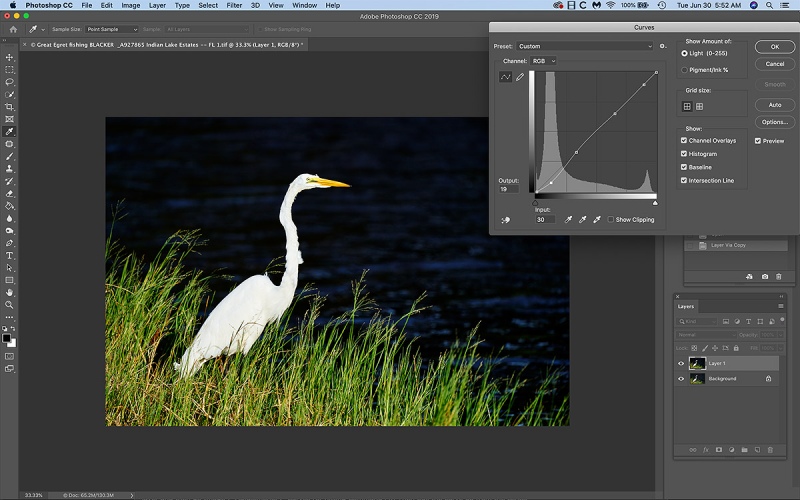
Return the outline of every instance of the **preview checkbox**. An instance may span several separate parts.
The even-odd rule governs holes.
[[[761,144],[761,138],[757,137],[754,140],[755,144]]]

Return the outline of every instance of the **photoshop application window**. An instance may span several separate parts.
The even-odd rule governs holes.
[[[800,131],[800,0],[739,2],[546,0],[122,1],[2,0],[0,24],[2,75],[2,363],[0,374],[0,498],[119,499],[799,499],[800,493],[799,333]]]

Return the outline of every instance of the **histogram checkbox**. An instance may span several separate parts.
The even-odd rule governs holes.
[[[681,157],[686,157],[688,156],[688,152],[685,150],[680,150],[682,151],[680,153]]]

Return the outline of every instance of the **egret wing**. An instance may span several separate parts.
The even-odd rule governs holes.
[[[279,289],[265,275],[258,275],[249,278],[231,291],[216,307],[209,315],[189,348],[176,366],[183,376],[193,375],[204,362],[222,354],[247,353],[255,342],[263,332],[266,324],[280,317],[283,311],[278,312],[275,298]]]

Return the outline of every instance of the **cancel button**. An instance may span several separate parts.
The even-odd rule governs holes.
[[[757,69],[761,71],[789,71],[795,68],[795,60],[789,57],[761,57],[756,60],[755,64]]]

